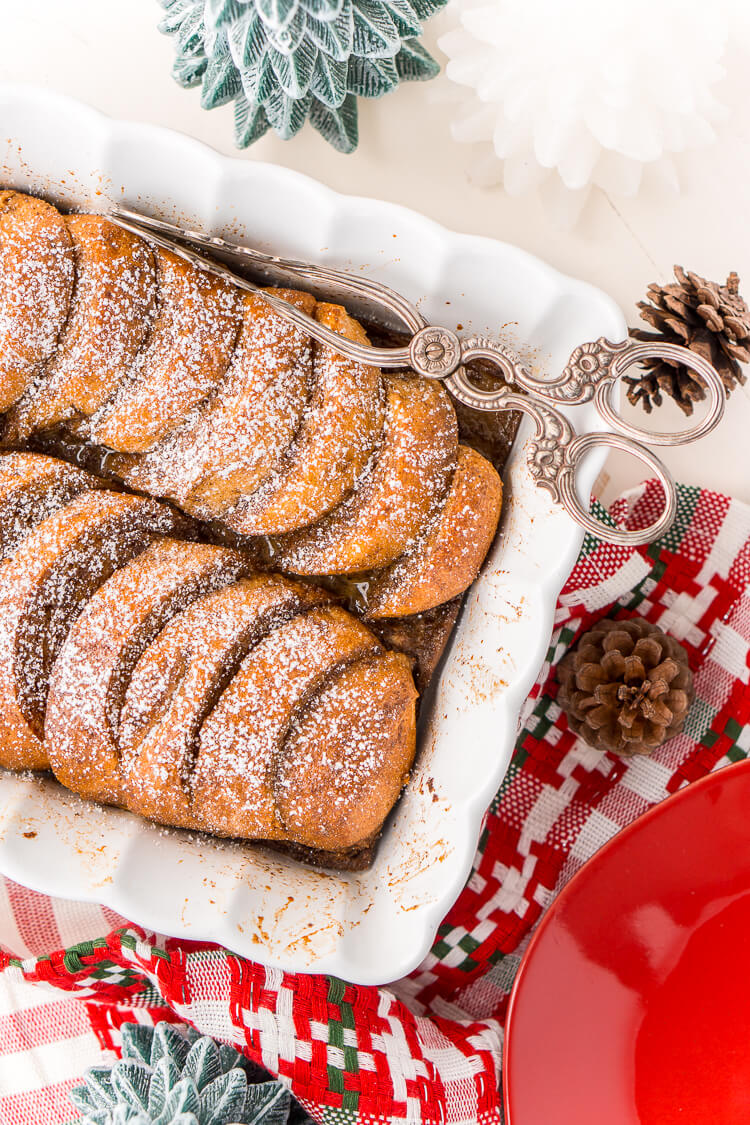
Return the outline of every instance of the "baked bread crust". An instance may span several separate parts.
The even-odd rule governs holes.
[[[460,445],[458,451],[458,463],[444,502],[433,519],[404,555],[373,576],[369,584],[367,617],[402,617],[422,613],[442,601],[450,600],[463,592],[467,577],[475,578],[490,547],[502,506],[502,483],[498,474],[488,461],[468,446]]]
[[[75,280],[68,317],[54,354],[46,367],[44,379],[19,402],[7,420],[7,438],[17,443],[36,430],[47,428],[66,418],[88,417],[109,399],[129,373],[152,324],[156,305],[156,281],[153,255],[144,241],[97,215],[67,215],[65,222],[73,247],[75,267]]]
[[[273,783],[273,769],[297,710],[321,688],[334,669],[365,654],[383,651],[374,636],[361,624],[337,606],[323,606],[296,617],[271,633],[252,649],[202,727],[192,782],[193,803],[222,833],[270,840],[287,836],[278,816]]]
[[[380,371],[353,362],[313,340],[315,382],[311,399],[295,442],[272,476],[254,493],[243,496],[224,518],[230,527],[245,534],[276,535],[310,523],[336,507],[351,493],[381,437],[384,416]],[[314,311],[315,319],[340,335],[360,343],[367,343],[367,337],[360,325],[339,306],[318,303]]]
[[[16,452],[0,457],[0,560],[13,553],[34,527],[82,492],[101,488],[103,483],[91,474],[69,464],[35,453]]]
[[[73,247],[63,218],[54,207],[34,197],[12,191],[0,191],[0,411],[6,411],[26,391],[44,364],[52,355],[67,317],[73,288],[74,274]]]
[[[60,782],[79,793],[106,803],[126,804],[121,775],[117,731],[128,682],[141,654],[171,617],[200,596],[239,577],[249,569],[247,561],[237,553],[217,547],[167,538],[155,541],[127,565],[115,572],[94,594],[69,631],[50,678],[43,737],[51,766]]]
[[[415,692],[408,658],[399,653],[381,652],[345,665],[329,679],[322,691],[295,717],[281,754],[275,757],[272,782],[277,814],[285,833],[294,835],[301,846],[319,849],[353,847],[377,833],[407,782],[416,747]],[[326,754],[321,757],[311,754],[310,747],[324,743]]]
[[[45,705],[50,674],[70,626],[99,585],[161,533],[178,531],[185,526],[184,518],[148,499],[101,491],[82,492],[34,528],[11,555],[0,564],[0,764],[10,768],[43,768],[49,766],[44,728]]]
[[[298,328],[277,316],[260,297],[245,294],[242,303],[242,326],[228,371],[202,409],[193,412],[181,427],[145,455],[116,457],[111,461],[116,472],[131,487],[165,496],[203,519],[221,518],[235,506],[241,494],[252,492],[271,474],[294,439],[308,401],[313,378],[312,342]],[[312,296],[289,290],[273,291],[308,314],[314,312],[315,300]]]
[[[413,667],[415,684],[420,695],[425,692],[437,670],[454,627],[461,607],[461,599],[456,597],[453,601],[441,604],[414,616],[404,617],[366,619],[369,626],[387,648],[404,654],[409,658]]]
[[[158,311],[147,345],[131,371],[128,381],[115,391],[114,398],[92,419],[90,433],[93,440],[112,449],[128,452],[141,452],[151,448],[175,428],[195,405],[205,399],[227,370],[240,326],[238,291],[223,280],[198,269],[169,251],[157,250],[156,255]]]
[[[403,553],[405,547],[412,543],[444,497],[456,459],[458,440],[455,416],[446,392],[438,383],[407,375],[388,375],[384,376],[387,398],[384,440],[372,467],[349,498],[324,519],[287,537],[281,544],[275,560],[282,569],[304,575],[341,574],[381,567]]]
[[[303,611],[326,601],[326,594],[312,587],[304,587],[278,576],[253,576],[201,597],[166,625],[138,661],[127,689],[118,727],[123,789],[128,808],[161,823],[194,828],[204,825],[193,809],[188,781],[194,767],[199,730],[250,649],[262,638]]]

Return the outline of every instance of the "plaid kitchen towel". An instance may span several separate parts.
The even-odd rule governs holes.
[[[556,626],[546,663],[526,705],[512,765],[488,813],[470,880],[440,928],[429,956],[409,977],[382,989],[353,986],[332,977],[286,974],[238,957],[217,946],[155,937],[100,907],[51,899],[0,879],[0,1048],[0,1124],[52,1125],[75,1117],[65,1094],[88,1064],[115,1054],[124,1021],[180,1020],[239,1048],[282,1079],[314,1117],[331,1125],[412,1122],[427,1125],[484,1124],[501,1121],[500,1068],[505,1011],[518,962],[542,913],[577,869],[622,827],[681,786],[746,755],[750,749],[750,507],[709,491],[680,487],[678,521],[661,542],[636,550],[613,547],[589,538],[558,604]],[[598,618],[611,613],[646,616],[686,644],[695,674],[696,696],[685,731],[648,758],[618,759],[589,749],[573,736],[556,702],[557,685],[549,670],[566,648]],[[648,483],[618,502],[616,514],[633,528],[650,522],[660,501],[656,486]]]

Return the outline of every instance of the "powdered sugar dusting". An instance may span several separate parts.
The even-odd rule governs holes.
[[[170,618],[205,593],[234,580],[248,568],[245,560],[234,552],[207,545],[164,539],[158,540],[99,588],[69,633],[51,677],[45,732],[51,762],[57,776],[76,790],[120,803],[119,755],[116,734],[125,691],[137,659]]]
[[[14,192],[0,192],[0,410],[6,410],[25,390],[54,349],[67,316],[73,285],[74,271],[72,246],[62,218],[54,208],[40,200]]]
[[[71,215],[65,219],[73,244],[75,259],[75,283],[69,316],[55,353],[28,400],[17,404],[15,426],[21,434],[48,427],[65,418],[90,415],[109,398],[128,374],[151,327],[156,305],[156,279],[153,255],[144,241],[99,217],[91,215]]]
[[[309,336],[273,312],[259,297],[245,296],[242,302],[242,326],[229,369],[208,400],[194,409],[177,430],[145,455],[122,462],[119,474],[131,485],[175,500],[193,513],[209,519],[221,518],[237,501],[240,494],[251,492],[270,474],[295,436],[309,395],[312,378],[312,351]],[[305,294],[284,291],[279,294],[307,312],[314,308],[314,299]]]
[[[119,451],[134,452],[149,449],[182,421],[189,410],[208,395],[227,369],[240,326],[238,290],[224,281],[196,268],[168,251],[159,250],[156,254],[159,301],[157,316],[147,345],[134,364],[127,381],[117,391],[111,404],[104,406],[92,419],[90,431],[92,439]]]
[[[241,498],[236,507],[224,517],[231,527],[246,534],[278,534],[312,522],[337,505],[354,490],[381,438],[384,418],[380,372],[353,362],[314,341],[314,389],[295,441],[279,465],[255,493]],[[364,342],[366,337],[361,327],[338,306],[318,305],[314,316],[328,327],[349,338]]]
[[[415,750],[414,690],[407,658],[390,653],[360,660],[339,670],[330,678],[317,697],[294,717],[283,750],[276,760],[274,787],[280,815],[287,830],[296,833],[308,846],[326,847],[333,838],[340,847],[350,846],[377,832],[406,780]]]
[[[170,496],[204,519],[222,519],[245,534],[292,537],[275,543],[285,563],[305,574],[356,573],[400,559],[400,580],[422,550],[427,584],[437,587],[441,569],[429,548],[437,528],[453,544],[459,569],[468,567],[467,509],[445,503],[456,459],[456,423],[452,406],[440,387],[412,376],[388,376],[389,417],[386,424],[382,375],[319,346],[263,307],[252,319],[236,291],[159,253],[156,291],[112,250],[100,262],[93,253],[88,276],[80,253],[74,304],[61,344],[39,381],[33,399],[41,409],[33,425],[46,426],[63,415],[79,437],[88,435],[112,449],[112,466],[132,484],[141,469],[148,491]],[[206,647],[179,646],[155,678],[133,672],[166,621],[185,608],[177,592],[145,616],[131,635],[115,604],[108,606],[107,627],[91,633],[79,653],[93,675],[85,690],[96,695],[94,680],[108,682],[88,717],[77,706],[57,715],[58,734],[67,723],[71,758],[62,768],[88,792],[136,807],[123,781],[121,751],[130,738],[127,770],[155,817],[171,783],[169,755],[153,754],[147,771],[143,747],[174,702],[183,753],[175,777],[180,799],[195,797],[188,783],[198,744],[196,779],[200,776],[205,734],[223,707],[228,727],[249,727],[234,756],[224,747],[225,785],[188,820],[221,831],[296,840],[310,847],[348,847],[346,833],[335,817],[362,778],[385,774],[410,741],[404,725],[409,708],[397,676],[385,691],[387,656],[363,627],[361,637],[305,650],[303,633],[298,649],[274,648],[291,625],[315,619],[318,608],[269,618],[269,631],[250,642],[250,622],[237,633],[214,626],[220,659]],[[289,740],[310,735],[317,704],[328,687],[332,710],[326,727],[303,750],[314,786],[329,769],[344,780],[326,828],[305,788],[279,782]],[[366,339],[344,310],[293,293],[287,297],[350,338]],[[63,611],[58,625],[52,613],[43,631],[53,656],[79,629]],[[349,722],[341,717],[349,706],[339,678],[348,668],[367,698]],[[237,712],[225,707],[252,656],[261,669]],[[372,817],[379,793],[394,801],[405,775],[394,766],[394,779],[362,800],[362,814]],[[97,558],[89,569],[95,601],[110,581],[132,570],[129,562],[103,582]],[[354,810],[349,819],[356,846],[372,835]],[[335,750],[348,729],[363,759]],[[131,599],[151,597],[150,576],[144,571]],[[37,511],[27,494],[19,521],[32,525]],[[376,653],[374,680],[367,680],[362,652]],[[133,705],[121,731],[119,721],[129,684]],[[301,824],[290,830],[280,806],[283,801]],[[397,729],[391,749],[380,743],[394,722]],[[205,597],[208,589],[197,583],[186,600]],[[79,570],[72,562],[65,590],[72,590]],[[83,216],[81,228],[98,224],[106,235],[108,224]],[[133,315],[133,295],[143,296],[142,316]],[[108,275],[124,311],[109,301]],[[231,772],[245,792],[235,801]],[[150,263],[154,257],[137,238],[134,243]],[[404,392],[400,412],[393,404],[407,384],[415,393]],[[267,642],[270,668],[259,654]],[[79,602],[89,598],[81,578]],[[71,701],[79,685],[68,682]]]
[[[198,757],[193,782],[195,805],[211,811],[212,820],[230,833],[278,839],[281,828],[275,815],[272,788],[272,766],[296,710],[318,689],[335,667],[365,653],[381,649],[371,633],[342,610],[324,607],[299,616],[272,632],[249,652],[238,673],[201,729]]]
[[[444,496],[455,465],[458,440],[454,413],[446,392],[435,383],[412,376],[390,375],[384,377],[387,390],[387,405],[383,445],[354,493],[329,516],[292,536],[280,546],[279,563],[284,569],[303,574],[345,573],[380,566],[399,556],[417,536]]]
[[[370,617],[404,616],[420,613],[462,593],[475,578],[493,539],[499,519],[502,494],[501,480],[488,461],[463,444],[458,451],[458,464],[444,501],[405,554],[383,570],[369,576],[367,595],[367,612]]]
[[[83,491],[100,488],[102,483],[86,472],[60,461],[34,453],[11,453],[0,458],[0,560],[13,553],[32,529]]]
[[[124,774],[126,803],[130,809],[173,823],[200,823],[191,807],[189,780],[193,770],[198,732],[204,720],[234,676],[247,651],[271,630],[276,629],[325,596],[274,576],[254,576],[204,596],[169,623],[139,659],[128,686],[120,718],[118,736]]]
[[[0,512],[5,496],[39,486],[28,520],[44,509],[44,486],[56,497],[64,484],[84,490],[31,527],[0,568],[0,724],[5,765],[39,767],[48,759],[59,780],[80,794],[121,805],[165,823],[249,838],[288,840],[310,848],[339,851],[368,845],[378,825],[372,821],[379,808],[381,821],[397,797],[413,754],[414,689],[407,657],[386,653],[372,633],[315,587],[272,574],[248,574],[248,560],[233,550],[168,537],[170,532],[189,530],[179,514],[149,499],[85,487],[97,483],[87,473],[40,454],[11,453],[0,458]],[[329,819],[319,825],[303,792],[316,759],[320,778],[334,771]],[[318,699],[341,702],[322,731],[306,741],[301,735]],[[337,784],[350,786],[352,800],[366,797],[344,820]],[[360,686],[340,692],[349,668]],[[292,773],[286,745],[294,747]],[[349,731],[346,755],[339,747]],[[295,768],[302,788],[294,788]]]
[[[6,716],[20,711],[37,736],[41,737],[49,672],[70,627],[92,593],[120,565],[146,546],[153,534],[175,528],[175,516],[152,501],[104,492],[84,492],[33,529],[15,552],[0,565],[0,701]]]
[[[348,360],[314,341],[267,307],[259,296],[241,296],[236,288],[192,266],[168,251],[155,251],[157,313],[153,322],[154,286],[142,261],[136,268],[137,253],[150,255],[143,243],[96,216],[78,216],[67,220],[76,242],[78,273],[73,311],[59,350],[31,397],[38,410],[32,425],[48,424],[67,411],[76,434],[111,450],[107,467],[130,486],[174,501],[201,520],[222,521],[239,534],[282,540],[272,545],[273,563],[303,576],[346,574],[380,568],[417,549],[445,497],[456,459],[457,433],[455,411],[441,386],[415,376],[387,375],[387,405],[380,371]],[[364,329],[339,306],[318,302],[309,294],[277,289],[277,294],[345,337],[366,344]],[[476,568],[467,562],[464,582],[455,572],[441,591],[436,574],[429,597],[435,605],[468,585]],[[480,535],[482,554],[489,539]],[[106,363],[92,359],[106,353]]]

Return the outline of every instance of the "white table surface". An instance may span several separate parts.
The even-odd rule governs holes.
[[[435,84],[407,84],[380,101],[360,103],[360,147],[352,156],[337,154],[308,126],[290,143],[269,135],[241,155],[243,159],[260,159],[302,171],[341,191],[391,200],[417,210],[455,230],[495,237],[520,245],[564,271],[601,286],[619,302],[630,324],[638,323],[635,306],[652,280],[668,280],[675,261],[717,281],[735,268],[750,296],[750,226],[747,221],[750,174],[750,122],[742,116],[744,74],[726,83],[732,118],[719,143],[690,160],[681,196],[642,195],[626,201],[597,196],[573,232],[562,232],[549,221],[536,197],[516,198],[474,186],[468,177],[469,147],[451,141],[447,106],[436,97]],[[155,30],[162,11],[155,0],[25,0],[18,4],[0,0],[0,80],[29,81],[74,96],[113,116],[148,121],[188,133],[227,154],[234,154],[231,106],[207,112],[200,109],[198,90],[182,91],[171,78],[173,42]],[[677,480],[718,489],[750,502],[750,385],[732,394],[722,425],[698,445],[663,453]],[[627,464],[610,459],[608,496],[634,480]],[[442,12],[428,24],[425,42],[431,50],[440,32],[452,23],[449,13]],[[682,415],[670,405],[661,412],[660,428],[679,423]],[[643,416],[627,406],[625,414]]]

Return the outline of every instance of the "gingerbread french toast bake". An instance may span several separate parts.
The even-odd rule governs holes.
[[[164,503],[108,489],[84,471],[39,453],[8,453],[0,458],[0,766],[51,770],[64,785],[83,796],[124,807],[165,824],[240,838],[284,842],[343,866],[370,846],[405,782],[415,752],[415,689],[409,657],[388,650],[362,622],[335,603],[328,591],[273,573],[255,571],[247,554],[196,540],[196,524]]]
[[[262,301],[93,214],[62,214],[43,200],[12,190],[0,192],[0,484],[0,766],[52,770],[62,783],[85,796],[130,809],[164,823],[248,839],[277,841],[307,856],[342,865],[371,846],[406,779],[415,753],[415,707],[458,610],[458,599],[475,578],[496,533],[502,498],[501,478],[489,460],[461,439],[453,404],[440,384],[409,372],[385,373],[344,358],[277,315]],[[365,330],[342,308],[293,289],[275,292],[341,335],[366,343]],[[60,450],[78,466],[32,450]],[[95,463],[108,479],[79,467]]]

